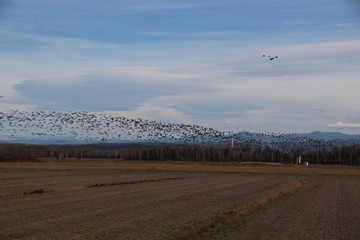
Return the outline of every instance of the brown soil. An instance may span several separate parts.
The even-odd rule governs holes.
[[[303,240],[310,239],[343,240],[355,240],[360,239],[360,179],[349,177],[318,177],[293,196],[281,202],[255,218],[255,219],[241,227],[239,231],[226,238],[226,240],[240,240],[263,239],[280,240],[286,239]]]
[[[69,171],[59,170],[26,170],[2,169],[0,173],[1,182],[0,193],[13,193],[6,196],[0,197],[0,240],[25,239],[29,240],[52,239],[155,239],[171,237],[178,228],[191,222],[203,219],[226,206],[241,202],[243,200],[271,189],[303,179],[301,176],[281,175],[229,174],[222,174],[216,173],[210,174],[167,172],[84,170]],[[93,184],[102,185],[98,187],[78,187]],[[62,191],[47,191],[58,187]],[[35,194],[18,194],[31,191]],[[128,184],[119,184],[123,182],[128,182]]]
[[[141,182],[144,181],[149,181],[164,180],[174,178],[186,178],[196,176],[194,173],[177,173],[174,177],[174,173],[164,172],[147,171],[99,170],[95,171],[91,170],[50,170],[28,169],[0,169],[0,180],[1,184],[0,189],[0,197],[26,194],[41,189],[48,192],[53,192],[75,190],[79,190],[98,185],[110,185]]]

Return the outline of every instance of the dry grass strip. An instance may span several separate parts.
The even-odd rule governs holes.
[[[174,177],[170,178],[170,177],[168,178],[153,179],[145,180],[132,181],[118,182],[113,183],[95,184],[89,185],[87,186],[88,188],[101,187],[115,186],[122,185],[130,184],[143,183],[156,182],[161,181],[176,180],[183,179],[187,179],[191,177]]]
[[[80,186],[66,187],[60,187],[45,189],[36,189],[28,192],[18,193],[6,194],[0,195],[0,198],[5,197],[12,197],[22,195],[30,195],[48,193],[57,192],[74,191],[87,189],[91,188],[106,187],[124,185],[133,184],[146,183],[164,181],[178,180],[185,179],[194,178],[198,176],[189,176],[187,177],[173,177],[153,179],[149,179],[133,181],[116,182],[110,183],[97,183],[89,185]]]
[[[301,187],[309,182],[314,178],[309,177],[286,186],[281,188],[266,192],[253,198],[249,199],[243,204],[233,209],[229,210],[217,215],[213,220],[202,225],[191,228],[180,234],[174,240],[189,240],[187,239],[198,240],[203,239],[211,235],[221,231],[233,225],[244,216],[250,214],[256,210],[284,196],[292,193],[297,190]]]
[[[147,171],[170,171],[193,172],[224,173],[252,173],[261,174],[265,173],[276,174],[291,174],[317,176],[353,176],[360,177],[360,167],[333,166],[313,165],[309,167],[300,166],[289,164],[246,164],[234,164],[230,165],[222,164],[215,165],[212,163],[207,163],[167,162],[135,161],[131,162],[127,161],[109,162],[105,160],[97,160],[99,161],[87,162],[70,162],[70,161],[30,163],[26,162],[18,163],[0,163],[0,169],[36,169],[59,170],[124,170]]]

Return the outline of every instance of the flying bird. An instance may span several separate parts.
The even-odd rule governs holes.
[[[274,57],[269,55],[268,57],[270,61],[274,60],[278,58],[278,56],[276,56]],[[266,57],[265,53],[264,55],[263,53],[262,57]]]

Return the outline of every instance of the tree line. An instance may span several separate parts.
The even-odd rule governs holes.
[[[328,164],[351,165],[360,165],[360,145],[342,146],[312,150],[303,150],[299,147],[284,152],[267,146],[263,147],[253,147],[246,144],[235,147],[219,148],[213,146],[187,145],[182,146],[178,145],[170,146],[166,145],[150,146],[145,146],[103,145],[76,145],[72,146],[58,145],[32,145],[11,144],[0,146],[0,162],[19,161],[29,161],[34,162],[39,161],[43,158],[62,159],[62,158],[91,159],[108,159],[131,160],[188,161],[194,161],[199,162],[203,161],[212,162],[235,162],[239,163],[248,161],[261,162],[288,163],[296,163],[299,156],[305,161],[311,164]]]

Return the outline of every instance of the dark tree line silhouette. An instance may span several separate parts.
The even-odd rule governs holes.
[[[10,145],[4,145],[0,146],[0,162],[9,162],[20,161],[35,162],[40,160],[41,154],[40,148],[39,146],[31,145],[26,145],[12,144]]]
[[[43,158],[62,159],[62,158],[87,159],[108,159],[131,160],[155,160],[164,161],[229,162],[239,163],[248,161],[261,162],[288,163],[296,163],[297,158],[301,156],[303,161],[309,162],[311,164],[327,164],[350,165],[360,165],[360,145],[342,146],[313,150],[304,150],[299,147],[284,152],[267,146],[263,147],[256,147],[246,144],[240,145],[234,148],[217,148],[213,146],[189,145],[150,145],[146,146],[136,145],[126,145],[112,144],[78,145],[71,146],[61,145],[32,145],[11,144],[0,146],[0,162],[15,161],[39,161]]]

